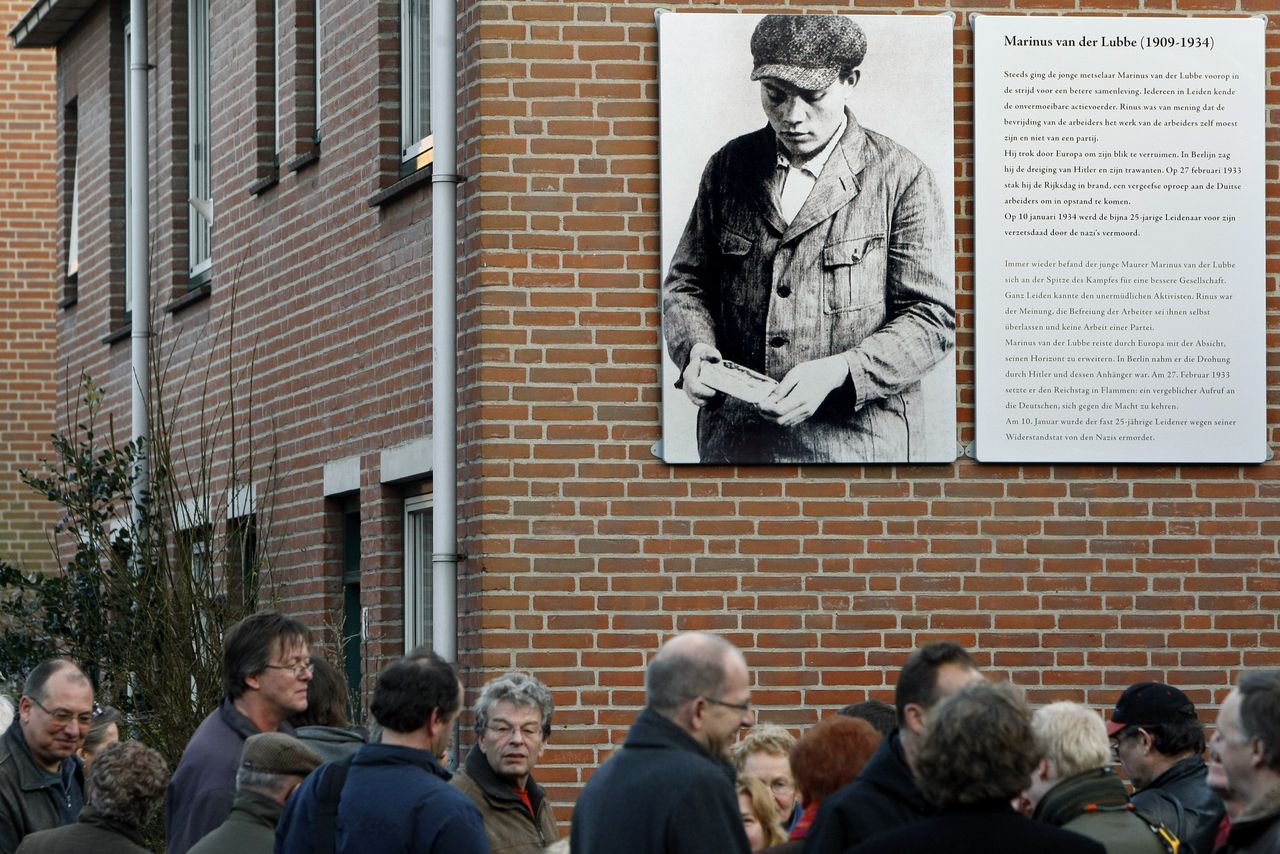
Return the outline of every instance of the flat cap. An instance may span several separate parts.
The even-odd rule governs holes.
[[[866,51],[866,38],[864,32],[850,17],[842,15],[792,15],[772,14],[764,17],[756,27],[751,40],[751,48],[754,64],[751,79],[773,78],[782,80],[798,88],[813,91],[823,89],[835,82],[841,69],[856,67],[861,63]]]
[[[272,774],[306,776],[324,761],[320,756],[295,737],[280,732],[269,732],[250,736],[245,742],[240,763],[241,769]]]
[[[1170,685],[1154,682],[1143,682],[1132,685],[1122,693],[1107,723],[1108,735],[1113,737],[1129,726],[1148,726],[1162,724],[1171,724],[1198,721],[1197,713],[1194,705],[1184,692]]]

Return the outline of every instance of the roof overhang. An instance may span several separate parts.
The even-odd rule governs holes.
[[[40,48],[56,46],[72,28],[95,4],[97,0],[37,0],[9,33],[15,48]]]

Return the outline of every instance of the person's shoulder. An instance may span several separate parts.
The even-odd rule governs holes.
[[[776,153],[776,144],[774,135],[768,125],[754,131],[735,137],[727,142],[713,154],[710,160],[710,164],[735,164],[747,160],[769,159],[770,155]]]

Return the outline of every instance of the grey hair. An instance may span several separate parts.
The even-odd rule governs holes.
[[[554,707],[553,699],[549,688],[534,676],[521,672],[510,672],[492,680],[484,686],[474,706],[475,731],[480,734],[486,729],[493,705],[506,700],[517,707],[536,707],[541,714],[542,730],[544,738],[550,734]]]
[[[293,780],[298,779],[298,775],[280,774],[241,768],[236,771],[236,786],[237,792],[244,788],[274,793]]]
[[[685,702],[698,697],[717,699],[724,693],[728,676],[726,664],[736,647],[725,639],[709,633],[691,633],[674,638],[662,647],[651,661],[646,672],[645,681],[648,705],[661,714],[670,716]]]

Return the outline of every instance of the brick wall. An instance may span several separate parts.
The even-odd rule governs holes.
[[[468,569],[481,575],[484,666],[536,669],[556,685],[564,725],[538,773],[564,803],[622,737],[642,698],[642,666],[649,651],[672,632],[700,628],[724,632],[747,651],[762,719],[800,727],[848,701],[890,697],[895,672],[911,649],[931,639],[954,639],[972,648],[984,665],[1026,687],[1033,702],[1070,698],[1105,707],[1133,680],[1165,678],[1212,707],[1242,669],[1280,665],[1277,466],[980,465],[968,459],[941,466],[668,467],[650,454],[660,436],[657,61],[655,7],[728,12],[956,12],[955,49],[959,440],[973,440],[973,117],[971,11],[1220,14],[1273,13],[1268,33],[1268,105],[1276,104],[1280,6],[1245,2],[926,2],[806,3],[695,3],[479,2],[466,12],[467,270],[464,328],[485,327],[467,351],[465,428],[470,444]],[[1280,242],[1267,245],[1269,329],[1275,333]],[[1269,235],[1279,213],[1275,163],[1268,167]],[[1268,140],[1277,137],[1275,106],[1269,106]],[[1273,359],[1268,381],[1274,403],[1278,381]]]
[[[1034,701],[1070,696],[1106,706],[1128,682],[1151,675],[1181,684],[1202,704],[1216,704],[1241,668],[1280,664],[1277,467],[976,465],[722,468],[664,466],[649,450],[659,437],[657,55],[653,10],[682,4],[466,0],[460,3],[460,394],[461,658],[469,691],[504,667],[530,668],[556,688],[558,732],[539,772],[566,813],[583,780],[622,737],[641,702],[644,661],[666,635],[695,627],[723,631],[746,650],[763,719],[800,727],[850,700],[890,696],[893,673],[914,646],[947,637],[972,647],[983,664],[1028,688]],[[430,189],[423,184],[383,203],[370,202],[396,185],[397,70],[394,4],[380,3],[378,15],[321,3],[322,138],[317,159],[292,169],[284,157],[272,185],[262,186],[257,20],[230,0],[212,0],[214,267],[209,298],[174,308],[184,260],[184,122],[172,112],[183,88],[185,21],[169,4],[153,4],[153,269],[165,401],[190,468],[227,479],[232,415],[240,441],[239,474],[256,482],[286,606],[319,627],[334,626],[340,606],[342,507],[353,498],[361,510],[362,602],[370,611],[370,671],[401,648],[401,501],[423,484],[383,483],[380,451],[430,434]],[[119,285],[121,228],[113,201],[122,188],[119,85],[110,82],[121,7],[102,0],[61,45],[59,106],[77,99],[79,132],[111,141],[97,150],[78,301],[59,316],[59,354],[103,381],[122,426],[128,414],[128,343],[108,343],[111,295]],[[1009,5],[956,6],[959,440],[973,439],[972,57],[967,12]],[[305,103],[299,72],[285,71],[287,148],[302,153]],[[355,495],[324,496],[324,465],[355,457],[360,474]],[[726,12],[848,10],[831,3],[762,4],[690,4]],[[1267,286],[1273,312],[1280,246],[1270,245]],[[284,20],[306,22],[305,0],[285,0]],[[865,11],[942,10],[890,2]],[[214,435],[211,458],[200,457],[200,436]],[[1196,3],[1206,13],[1254,11]],[[1274,30],[1268,67],[1280,66]],[[1074,9],[1034,2],[1038,13]]]
[[[50,454],[48,436],[53,431],[54,371],[54,310],[60,273],[54,258],[62,258],[54,239],[54,164],[56,160],[55,61],[51,50],[17,52],[7,38],[0,45],[0,558],[30,568],[46,568],[53,562],[43,529],[53,518],[48,505],[20,481],[18,470],[34,468],[41,457]],[[0,19],[12,25],[26,8],[22,2],[0,0]]]

